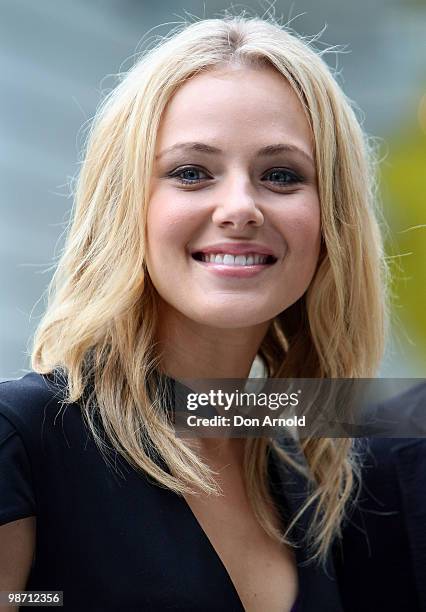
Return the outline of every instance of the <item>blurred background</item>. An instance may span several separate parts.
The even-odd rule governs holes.
[[[0,379],[20,377],[29,367],[30,339],[44,309],[44,294],[52,273],[54,259],[60,252],[71,205],[69,183],[77,173],[82,126],[92,117],[104,91],[112,87],[113,79],[107,76],[129,68],[144,38],[165,34],[181,20],[216,16],[225,9],[259,16],[273,14],[302,35],[313,36],[326,28],[316,46],[320,49],[334,45],[340,45],[340,53],[328,53],[325,58],[339,74],[338,80],[346,93],[357,104],[366,132],[376,139],[381,158],[380,189],[384,217],[389,228],[386,246],[393,277],[392,333],[381,369],[383,377],[426,377],[426,0],[304,0],[267,2],[261,0],[230,4],[219,0],[152,1],[146,0],[0,0],[0,113],[1,129],[0,152],[1,208],[0,239]]]

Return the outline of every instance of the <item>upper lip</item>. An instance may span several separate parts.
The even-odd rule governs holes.
[[[237,243],[233,242],[222,242],[217,244],[191,249],[191,255],[198,253],[210,254],[213,253],[217,254],[221,253],[235,255],[244,255],[251,254],[276,256],[273,250],[262,244],[254,242],[241,242]]]

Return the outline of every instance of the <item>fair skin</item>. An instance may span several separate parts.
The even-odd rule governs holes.
[[[257,70],[233,66],[199,75],[179,89],[167,107],[159,131],[148,215],[148,270],[158,294],[161,326],[158,340],[162,348],[164,370],[174,378],[246,378],[251,366],[272,319],[300,298],[308,287],[315,273],[320,247],[320,213],[311,133],[301,105],[285,80],[270,68]],[[253,515],[242,478],[243,440],[199,439],[201,456],[217,473],[222,495],[216,497],[186,496],[186,501],[224,565],[247,612],[289,612],[297,594],[297,573],[292,552],[271,539],[262,529]],[[0,590],[23,590],[28,577],[35,545],[35,516],[0,526]],[[274,260],[246,277],[227,275],[191,257],[192,252],[221,242],[237,245],[254,242],[272,249]],[[165,150],[178,143],[194,141],[216,147],[221,153],[176,150],[166,154]],[[196,166],[180,178],[199,179],[199,183],[187,187],[168,175],[182,166]],[[259,149],[276,144],[284,145],[283,150],[258,156]]]
[[[147,259],[149,274],[160,297],[161,326],[159,339],[164,350],[166,370],[173,376],[192,378],[226,377],[235,378],[247,376],[256,353],[272,319],[300,298],[307,289],[316,269],[320,245],[320,213],[310,129],[300,103],[285,80],[271,69],[258,70],[234,67],[197,76],[178,90],[166,110],[159,130],[148,218],[148,240]],[[255,277],[239,279],[214,275],[191,257],[190,252],[225,241],[233,244],[256,242],[270,247],[278,259]],[[179,143],[195,141],[221,148],[222,154],[199,151],[165,150]],[[295,149],[258,157],[257,152],[263,147],[280,143]],[[180,169],[180,178],[167,176]],[[183,185],[181,179],[191,180],[193,184]],[[277,172],[272,178],[268,173],[271,169]]]
[[[159,298],[160,327],[158,335],[165,373],[174,378],[246,378],[272,319],[299,299],[307,289],[315,273],[320,249],[320,210],[311,131],[300,102],[284,78],[271,68],[254,68],[234,65],[214,69],[198,75],[180,87],[166,108],[158,135],[147,222],[147,268]],[[201,495],[186,496],[186,501],[224,564],[246,610],[280,612],[290,610],[297,593],[297,575],[293,553],[266,535],[253,515],[244,485],[242,472],[244,440],[200,438],[198,449],[205,462],[217,472],[222,495],[214,498]],[[237,247],[250,245],[254,254],[267,248],[272,257],[261,264],[253,274],[227,273],[224,260],[206,259],[205,254],[230,252],[229,245]],[[202,143],[197,149],[175,145],[190,142]],[[236,261],[228,259],[228,264],[235,267]],[[217,149],[207,152],[205,145]],[[218,248],[225,242],[227,249]]]

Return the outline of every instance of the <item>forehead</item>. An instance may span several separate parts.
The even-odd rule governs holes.
[[[172,97],[163,114],[157,141],[158,147],[169,147],[179,140],[207,140],[213,144],[218,140],[223,146],[242,145],[263,145],[280,140],[288,140],[312,153],[312,136],[308,121],[300,101],[285,78],[272,67],[227,66],[208,70],[195,76],[182,85]]]

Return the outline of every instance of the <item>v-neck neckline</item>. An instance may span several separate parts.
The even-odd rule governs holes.
[[[233,594],[236,602],[241,611],[246,612],[241,599],[241,598],[231,577],[223,561],[197,517],[188,503],[184,496],[180,496],[181,501],[185,508],[187,515],[193,524],[197,532],[204,543],[204,547],[208,550],[211,557],[214,558],[216,565],[221,568],[221,572],[223,575],[225,580]]]
[[[245,608],[232,578],[225,564],[199,520],[184,496],[180,496],[182,503],[189,518],[194,525],[200,537],[203,541],[206,549],[209,550],[210,556],[215,559],[216,565],[221,568],[221,572],[224,576],[226,582],[233,593],[236,603],[242,612],[245,612]],[[295,554],[297,577],[297,596],[289,612],[299,612],[300,590],[300,586],[302,578],[300,564],[300,557],[296,548]],[[268,474],[271,469],[275,469],[276,465],[272,465],[276,460],[272,448],[268,458]],[[281,527],[283,528],[283,515],[276,496],[273,497],[278,507],[280,518]],[[271,488],[271,494],[274,494]]]
[[[298,582],[297,596],[290,612],[310,612],[310,606],[314,601],[315,609],[322,612],[333,608],[333,612],[343,612],[335,574],[333,558],[330,550],[324,566],[317,566],[314,562],[310,562],[304,538],[312,518],[313,506],[303,513],[292,530],[292,534],[297,533],[294,549]],[[271,493],[278,509],[282,527],[285,529],[292,517],[296,515],[308,497],[308,484],[304,477],[293,468],[281,461],[277,452],[271,443],[268,456],[268,474]],[[239,612],[246,612],[238,592],[228,571],[220,556],[189,505],[184,497],[179,495],[179,501],[182,506],[208,552],[223,576],[225,582],[233,596]],[[292,438],[286,437],[283,442],[286,450],[291,453],[298,452],[298,443]],[[174,379],[164,374],[159,374],[172,394]],[[166,463],[158,456],[159,463],[166,472],[171,473]],[[276,478],[275,488],[271,480],[271,475]]]

